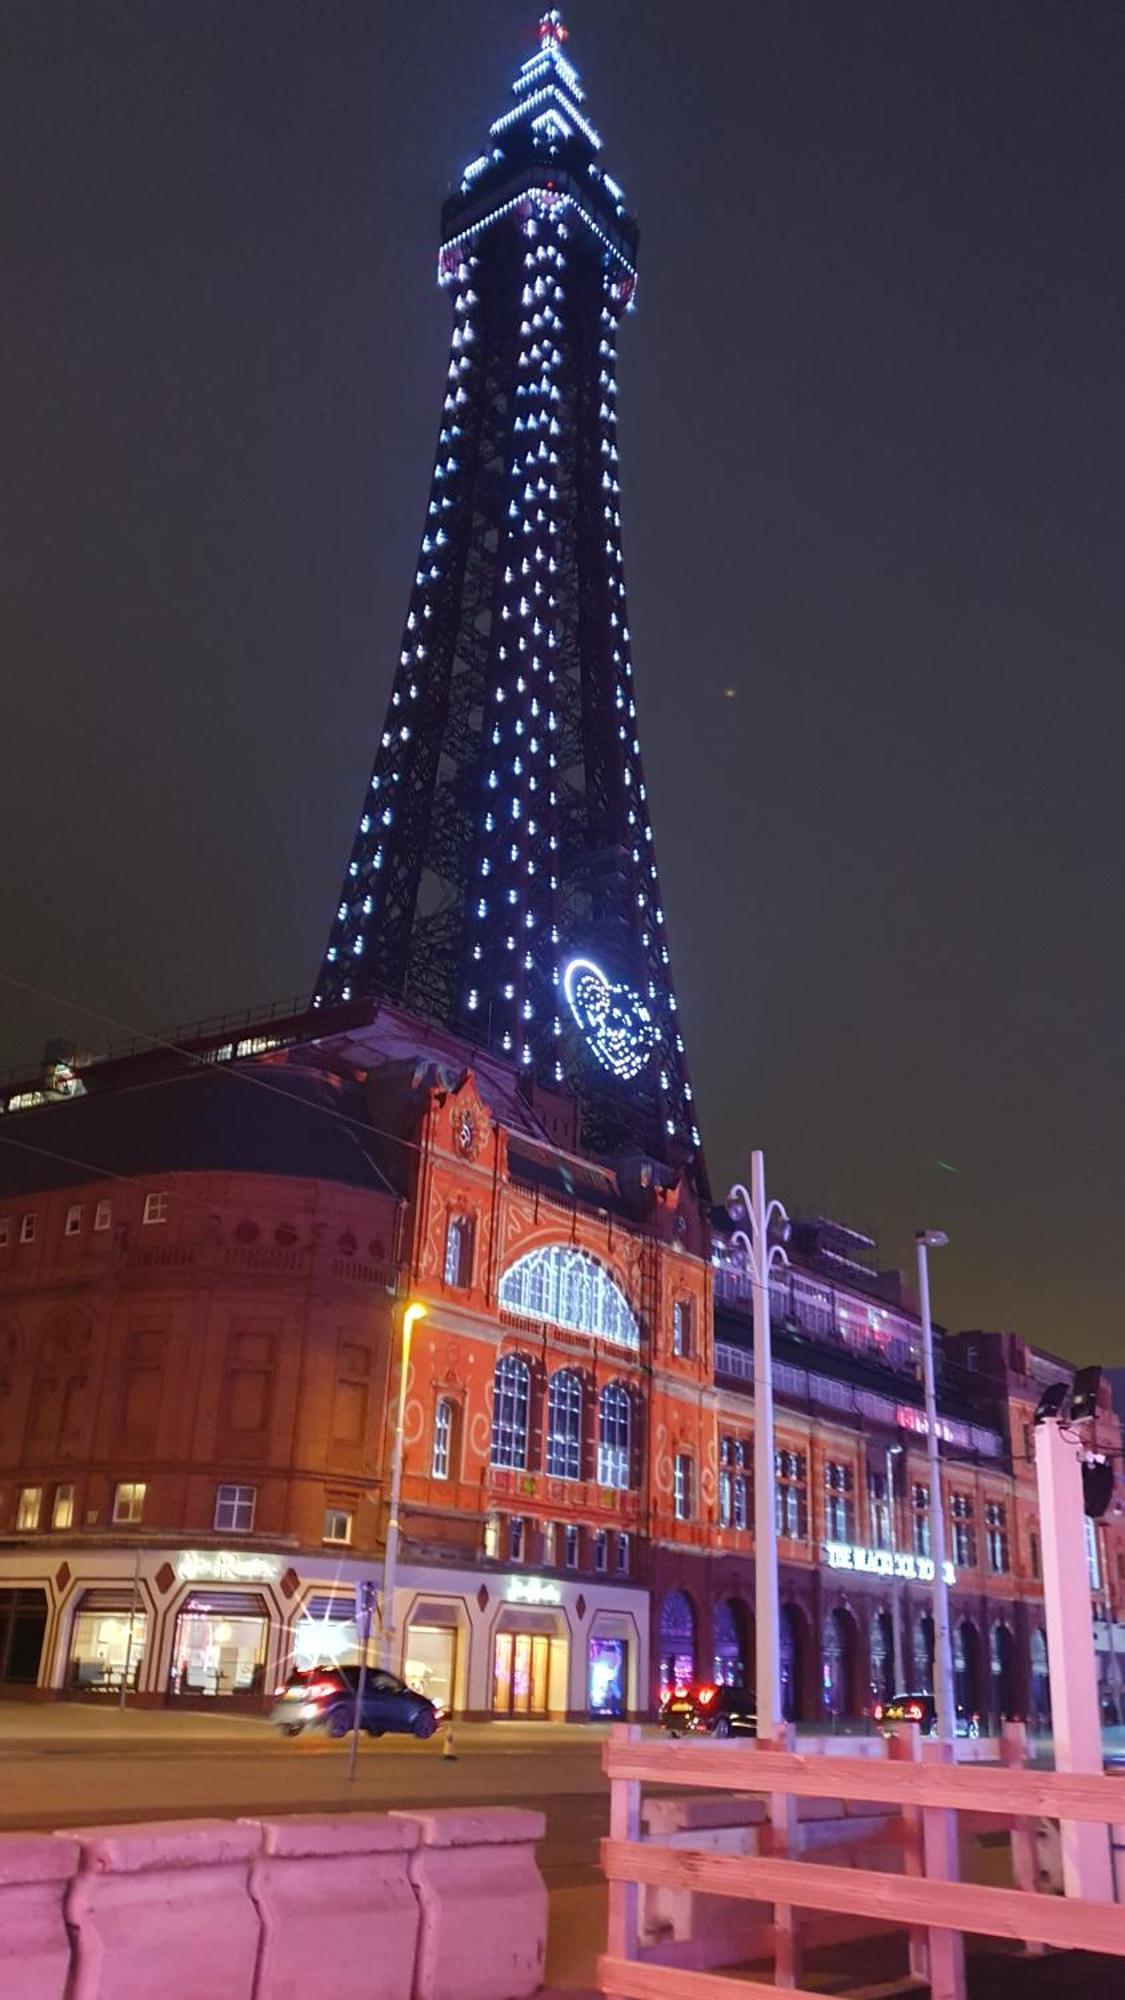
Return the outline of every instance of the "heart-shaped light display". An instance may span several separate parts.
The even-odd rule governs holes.
[[[565,994],[576,1023],[596,1060],[620,1081],[634,1081],[648,1062],[657,1043],[657,1032],[650,1009],[637,992],[623,984],[612,984],[595,961],[576,957],[569,962],[562,977]]]

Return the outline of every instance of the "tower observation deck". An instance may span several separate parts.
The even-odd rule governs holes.
[[[700,1138],[677,1013],[639,737],[622,545],[616,378],[619,323],[634,304],[638,234],[621,189],[608,174],[558,8],[540,22],[537,48],[516,75],[512,99],[443,209],[439,277],[453,310],[451,351],[426,519],[389,706],[313,1002],[327,1008],[367,996],[392,998],[487,1044],[543,1086],[570,1088],[581,1101],[584,1143],[603,1154],[642,1153],[703,1183]]]

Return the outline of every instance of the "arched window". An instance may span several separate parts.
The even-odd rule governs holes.
[[[549,1476],[576,1481],[581,1476],[582,1442],[583,1390],[580,1376],[570,1369],[554,1373],[549,1384],[547,1415],[546,1470]]]
[[[618,1490],[626,1490],[631,1486],[632,1402],[628,1389],[619,1381],[606,1384],[600,1393],[598,1407],[598,1482],[601,1486]]]
[[[555,1243],[527,1254],[510,1267],[499,1283],[499,1305],[506,1310],[595,1336],[636,1350],[640,1344],[639,1326],[624,1292],[596,1260],[581,1250]]]
[[[449,1217],[447,1228],[444,1265],[444,1280],[447,1285],[459,1288],[469,1287],[472,1277],[473,1225],[469,1218],[459,1215]]]
[[[687,1689],[694,1683],[695,1675],[696,1626],[693,1606],[685,1593],[672,1589],[665,1598],[661,1610],[659,1630],[659,1684],[662,1693],[672,1689]]]
[[[491,1462],[494,1467],[522,1470],[527,1469],[530,1375],[528,1364],[517,1355],[502,1356],[495,1368],[491,1455]]]

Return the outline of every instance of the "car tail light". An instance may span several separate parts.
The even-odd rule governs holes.
[[[326,1681],[312,1682],[305,1690],[306,1699],[315,1700],[321,1700],[330,1699],[340,1691],[336,1682]]]
[[[699,1706],[704,1708],[712,1706],[717,1700],[719,1691],[717,1687],[712,1685],[706,1685],[699,1688],[697,1692],[696,1699]]]
[[[875,1704],[873,1712],[873,1717],[876,1722],[881,1722],[884,1715],[884,1705],[880,1702]]]
[[[924,1712],[922,1706],[917,1703],[911,1703],[907,1710],[907,1715],[909,1719],[917,1721],[922,1721]]]

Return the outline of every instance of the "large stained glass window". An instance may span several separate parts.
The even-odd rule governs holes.
[[[638,1322],[623,1291],[604,1268],[585,1251],[556,1243],[531,1252],[511,1266],[499,1282],[499,1306],[520,1315],[545,1321],[634,1349],[641,1343]]]

